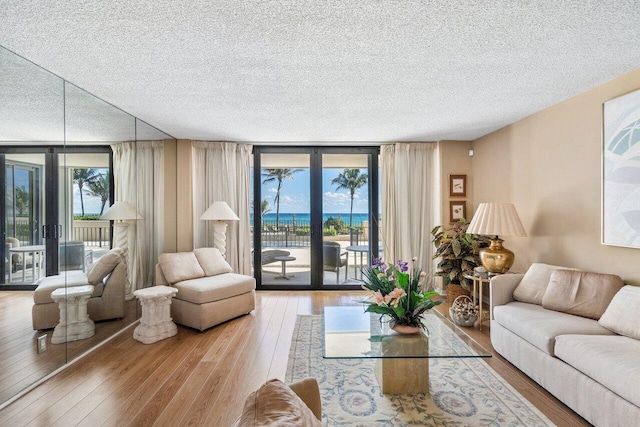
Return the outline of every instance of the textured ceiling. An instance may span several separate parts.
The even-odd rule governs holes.
[[[175,137],[206,140],[330,142],[473,139],[640,67],[640,9],[636,0],[582,1],[450,1],[250,0],[246,1],[172,0],[49,1],[27,0],[0,0],[0,44]]]

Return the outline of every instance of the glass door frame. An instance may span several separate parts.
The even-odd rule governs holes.
[[[358,290],[362,288],[360,283],[337,285],[333,284],[323,284],[323,262],[322,258],[323,232],[323,198],[322,177],[323,169],[322,154],[368,154],[368,173],[370,178],[368,186],[369,206],[369,245],[372,249],[369,255],[377,258],[379,249],[378,226],[379,187],[378,176],[379,163],[378,158],[380,150],[378,146],[341,147],[337,146],[313,146],[297,147],[253,146],[253,216],[254,220],[253,245],[254,251],[253,256],[254,274],[257,290]],[[311,234],[310,245],[310,268],[311,272],[310,284],[296,284],[286,285],[262,283],[262,269],[254,266],[261,266],[262,227],[260,203],[255,201],[262,200],[261,154],[310,154],[310,230]],[[373,260],[368,258],[369,263]]]

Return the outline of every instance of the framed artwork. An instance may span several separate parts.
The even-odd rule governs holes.
[[[602,243],[608,245],[640,248],[640,89],[605,102],[603,106],[602,202]]]
[[[466,197],[466,175],[450,175],[450,197]]]
[[[450,222],[457,222],[464,218],[466,219],[466,201],[450,201]]]

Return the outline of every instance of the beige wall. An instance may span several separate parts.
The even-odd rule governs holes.
[[[440,141],[439,146],[441,169],[441,192],[442,196],[441,217],[441,224],[448,227],[450,218],[450,201],[454,200],[459,201],[466,200],[466,207],[467,211],[466,218],[469,221],[474,211],[471,201],[473,200],[473,186],[472,159],[468,153],[472,146],[472,142],[460,141]],[[466,197],[449,197],[449,175],[467,175],[467,182]]]
[[[472,163],[474,205],[483,202],[514,202],[527,233],[527,238],[505,237],[505,246],[516,253],[516,262],[512,270],[523,271],[533,262],[544,262],[599,272],[619,274],[627,283],[640,285],[640,250],[601,245],[601,149],[602,103],[640,87],[640,69],[535,114],[475,141],[473,145],[475,153]]]

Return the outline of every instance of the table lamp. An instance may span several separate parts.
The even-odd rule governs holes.
[[[112,220],[114,221],[114,246],[122,249],[124,257],[128,261],[129,235],[129,225],[128,221],[133,220],[139,220],[143,218],[136,210],[133,206],[126,202],[119,201],[111,205],[105,213],[101,217],[101,219]]]
[[[210,220],[214,221],[213,228],[214,226],[214,246],[219,249],[224,258],[226,256],[226,231],[227,225],[226,221],[239,221],[238,217],[225,201],[216,201],[208,208],[200,218],[202,220]]]
[[[513,264],[515,257],[513,252],[503,247],[503,240],[498,236],[513,236],[526,237],[526,233],[513,204],[509,203],[481,203],[478,207],[473,218],[466,231],[468,234],[476,234],[492,236],[490,246],[486,248],[482,248],[479,253],[480,258],[484,267],[488,272],[496,274],[506,273],[510,269]]]

